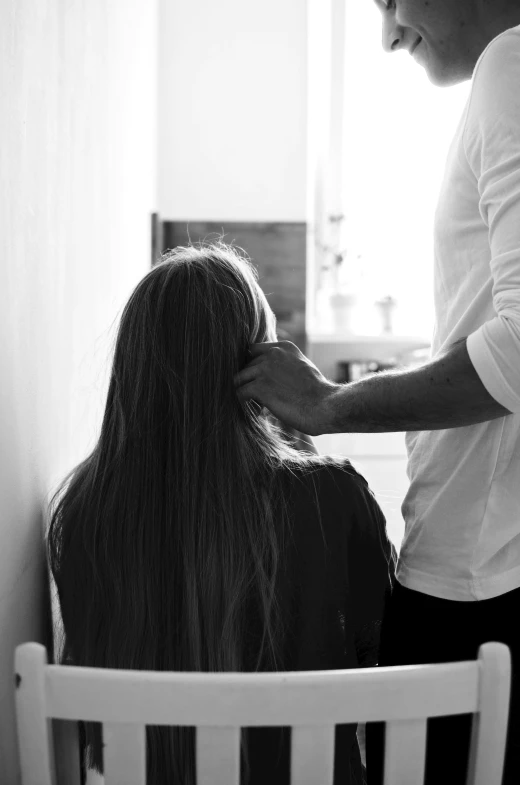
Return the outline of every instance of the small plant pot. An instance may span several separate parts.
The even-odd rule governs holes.
[[[393,334],[393,326],[392,322],[393,316],[393,312],[397,304],[395,299],[389,296],[383,298],[375,303],[379,310],[381,319],[382,333],[385,334]]]
[[[353,332],[353,319],[357,298],[355,294],[348,292],[335,292],[330,297],[330,304],[332,315],[333,328],[335,332]]]

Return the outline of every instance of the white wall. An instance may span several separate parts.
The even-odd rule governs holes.
[[[0,779],[3,785],[19,783],[14,717],[13,649],[20,641],[46,639],[45,610],[47,606],[42,538],[46,498],[59,479],[91,449],[98,433],[107,378],[110,326],[131,290],[150,265],[150,212],[155,209],[156,13],[154,0],[3,0],[0,9],[0,92],[2,103],[0,131],[0,625]]]
[[[218,221],[304,221],[306,217],[307,0],[264,0],[260,4],[238,0],[188,0],[160,0],[159,159],[159,210],[163,219]]]

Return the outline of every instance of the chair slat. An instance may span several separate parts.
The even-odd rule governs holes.
[[[103,723],[103,741],[104,745],[103,756],[105,785],[146,785],[146,741],[145,726],[137,724]]]
[[[292,728],[291,735],[291,785],[333,785],[335,725],[327,726],[297,726]]]
[[[148,725],[165,725],[221,727],[250,727],[342,724],[473,712],[477,710],[478,663],[474,661],[448,664],[333,671],[247,674],[247,679],[240,673],[183,673],[140,672],[138,679],[133,671],[87,668],[76,671],[69,667],[49,666],[47,670],[47,709],[50,716],[77,720],[79,710],[84,721],[139,722]],[[439,683],[443,683],[443,699],[439,701]]]
[[[384,785],[416,785],[423,782],[424,778],[426,747],[427,719],[423,719],[387,722],[385,732]]]
[[[501,782],[503,774],[511,683],[511,656],[508,648],[492,643],[487,643],[479,649],[479,665],[481,672],[481,680],[479,694],[479,713],[474,714],[473,721],[467,781],[467,785],[487,785]]]
[[[15,655],[15,692],[16,716],[21,774],[23,785],[56,785],[56,774],[54,752],[52,741],[52,720],[47,717],[46,707],[45,670],[47,666],[47,650],[40,644],[31,642],[16,648]]]
[[[215,727],[199,726],[196,731],[196,779],[197,785],[239,785],[240,771],[240,727]]]

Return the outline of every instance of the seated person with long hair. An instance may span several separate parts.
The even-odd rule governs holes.
[[[90,455],[67,475],[52,498],[47,548],[61,608],[63,642],[57,660],[64,665],[163,671],[290,671],[352,668],[375,665],[384,602],[393,580],[395,553],[387,537],[384,516],[367,484],[347,459],[300,451],[255,402],[240,403],[232,379],[247,362],[250,343],[276,340],[275,318],[257,282],[255,268],[238,250],[220,243],[173,249],[139,282],[124,309],[117,336],[107,400],[99,440]],[[147,727],[147,785],[191,785],[194,781],[194,729]],[[289,728],[243,730],[241,759],[242,783],[289,783]],[[335,783],[358,785],[364,777],[354,724],[336,726]],[[103,773],[101,724],[80,723],[82,754],[87,768]]]

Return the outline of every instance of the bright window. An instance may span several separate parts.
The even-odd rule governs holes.
[[[432,273],[433,269],[433,220],[447,152],[469,93],[470,81],[447,89],[431,85],[424,68],[405,52],[384,53],[381,43],[381,15],[372,0],[346,0],[345,77],[345,113],[343,121],[343,220],[342,242],[347,251],[346,259],[340,267],[336,286],[355,290],[359,300],[356,331],[372,333],[379,316],[373,302],[386,296],[395,297],[394,333],[430,336],[433,325]]]

